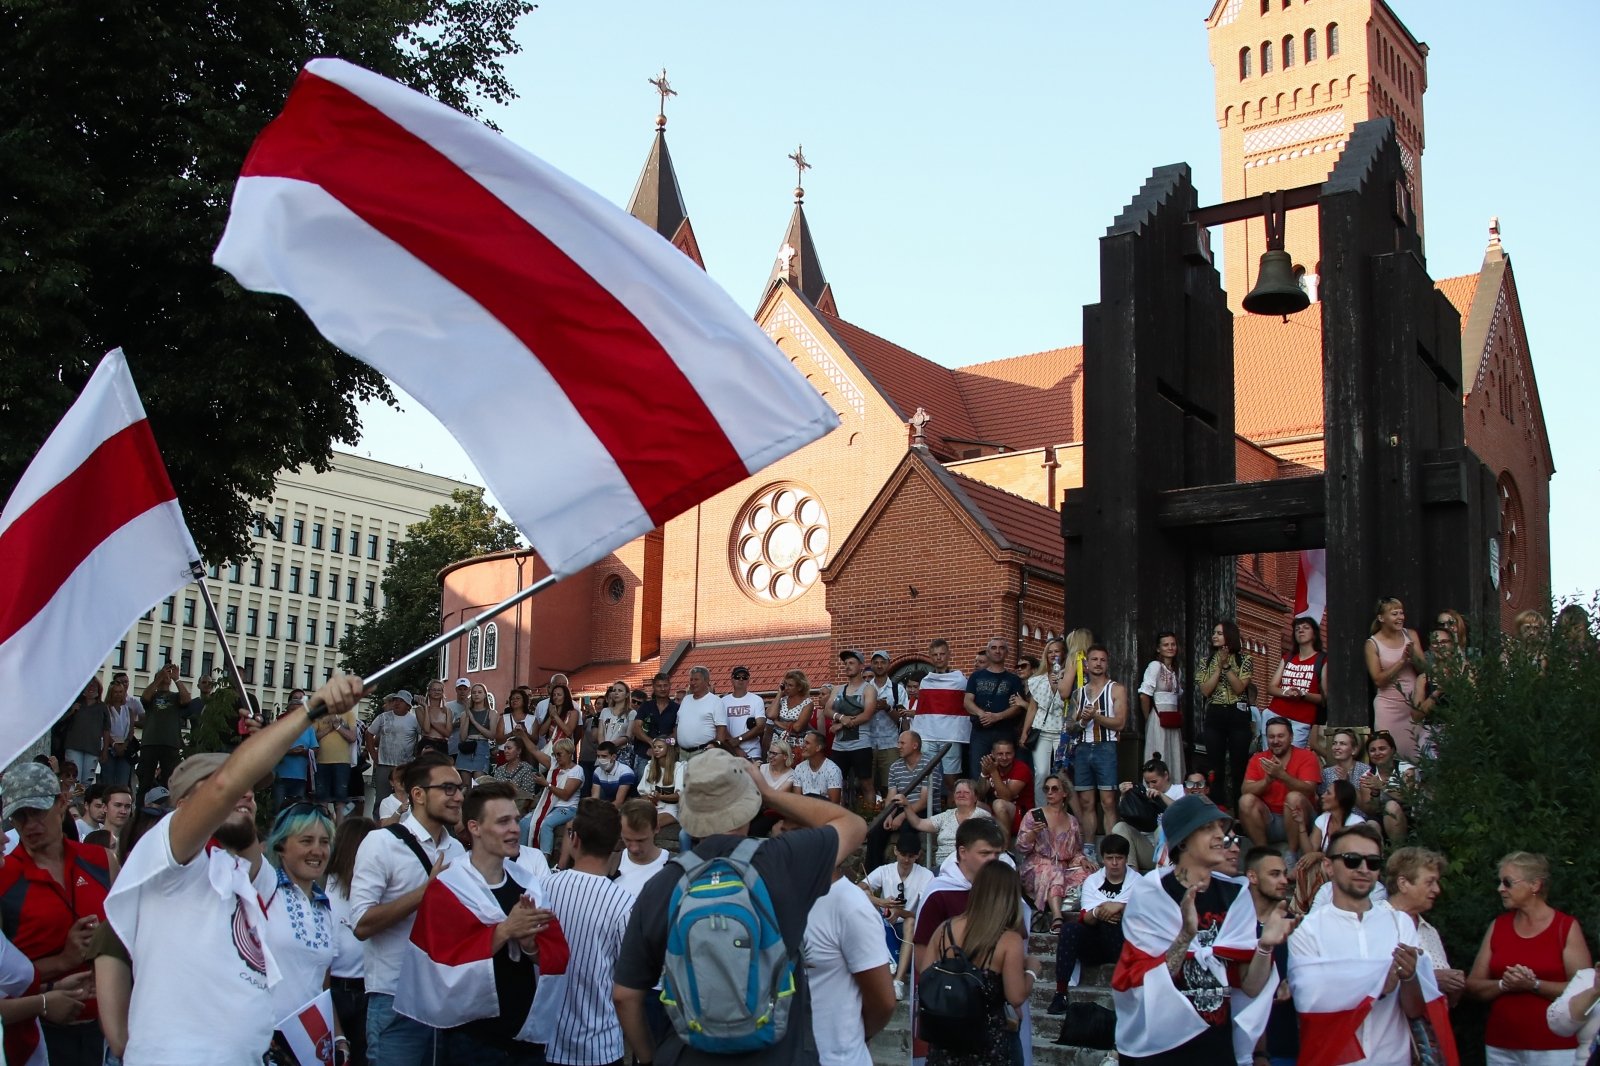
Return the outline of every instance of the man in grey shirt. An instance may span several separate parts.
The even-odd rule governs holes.
[[[372,720],[367,732],[369,756],[374,764],[370,780],[375,792],[374,809],[389,787],[389,779],[393,769],[411,762],[415,758],[420,732],[420,724],[413,710],[413,697],[408,690],[400,690],[385,697],[384,710]]]

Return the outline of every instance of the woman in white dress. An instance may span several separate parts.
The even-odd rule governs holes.
[[[1053,638],[1046,643],[1042,660],[1027,679],[1028,690],[1035,706],[1025,717],[1021,735],[1026,739],[1031,728],[1038,730],[1038,736],[1031,750],[1034,774],[1035,806],[1044,806],[1044,781],[1055,769],[1052,764],[1064,724],[1064,700],[1058,688],[1064,670],[1065,642],[1060,638]]]
[[[1146,725],[1146,749],[1159,753],[1162,760],[1176,775],[1184,771],[1183,721],[1180,700],[1185,680],[1178,656],[1178,639],[1175,633],[1169,631],[1158,634],[1155,657],[1147,666],[1138,691]]]
[[[657,829],[676,824],[682,779],[682,767],[675,744],[665,738],[656,738],[651,745],[651,756],[639,783],[639,795],[655,801],[657,813]]]
[[[330,901],[319,882],[326,874],[334,828],[330,817],[314,803],[300,801],[281,810],[265,843],[266,854],[277,870],[277,886],[266,906],[265,942],[282,976],[270,989],[274,1022],[292,1017],[330,986],[330,971],[336,957],[335,924]],[[274,1036],[274,1046],[288,1052],[280,1037]],[[339,1034],[335,1043],[346,1044],[346,1038]],[[280,1061],[294,1061],[291,1053]]]

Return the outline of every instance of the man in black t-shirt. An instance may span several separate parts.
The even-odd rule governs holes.
[[[766,885],[785,944],[796,958],[800,957],[808,914],[814,902],[831,888],[833,869],[864,842],[867,827],[859,816],[827,801],[771,789],[751,764],[721,749],[709,749],[687,764],[678,821],[694,842],[695,853],[703,857],[729,856],[747,834],[749,822],[763,809],[774,811],[791,825],[804,827],[764,841],[751,860]],[[714,1066],[808,1066],[819,1061],[812,1028],[810,994],[803,966],[796,970],[797,989],[783,1038],[775,1047],[743,1055],[709,1054],[687,1047],[670,1028],[658,1048],[645,1016],[645,1001],[661,977],[665,958],[670,899],[683,871],[671,863],[645,884],[634,907],[615,969],[614,999],[629,1047],[638,1066],[654,1063]]]
[[[986,651],[987,665],[974,671],[968,680],[964,706],[972,721],[971,735],[967,751],[967,776],[976,780],[984,776],[980,763],[999,739],[1009,739],[1015,744],[1021,739],[1018,734],[1022,719],[1035,705],[1022,677],[1005,669],[1011,647],[1005,638],[996,636],[989,640]]]
[[[651,698],[638,705],[636,717],[629,730],[629,735],[634,745],[634,751],[642,766],[644,761],[648,760],[651,742],[660,737],[668,737],[675,741],[679,704],[670,697],[670,679],[667,673],[657,673],[652,679]]]

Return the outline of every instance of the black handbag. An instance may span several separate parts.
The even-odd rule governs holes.
[[[983,973],[953,941],[948,920],[943,929],[946,946],[944,953],[924,971],[918,981],[917,996],[918,1032],[930,1045],[950,1051],[971,1052],[980,1048],[986,1025],[987,1009],[985,1002]]]
[[[1159,822],[1161,807],[1143,791],[1143,786],[1136,786],[1120,793],[1117,803],[1117,812],[1120,820],[1140,831],[1147,833],[1155,831]]]
[[[1060,1032],[1054,1043],[1061,1045],[1102,1050],[1112,1050],[1115,1046],[1116,1015],[1112,1009],[1093,1003],[1071,1003],[1068,1007]]]

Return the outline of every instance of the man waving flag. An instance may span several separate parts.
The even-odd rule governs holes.
[[[250,289],[290,295],[332,342],[391,378],[439,418],[472,458],[495,495],[556,575],[566,576],[834,428],[838,417],[745,313],[694,264],[646,226],[483,125],[423,95],[341,60],[317,59],[302,71],[280,116],[261,133],[245,162],[215,261]],[[507,435],[494,411],[522,411],[528,432]]]
[[[0,517],[0,691],[14,695],[0,716],[0,767],[10,763],[60,717],[116,644],[145,611],[189,581],[197,554],[120,348],[106,354],[85,387],[19,480]]]

